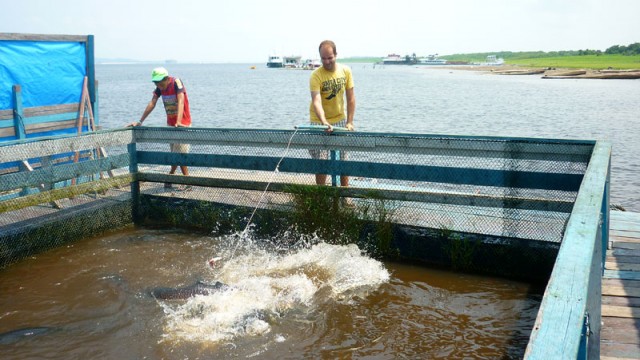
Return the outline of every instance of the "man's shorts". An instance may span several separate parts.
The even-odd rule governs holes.
[[[309,152],[312,158],[315,159],[321,159],[325,160],[329,158],[329,151],[325,150],[316,150],[310,149]],[[344,119],[334,124],[332,124],[332,126],[337,127],[346,127],[346,119]],[[339,155],[340,160],[348,160],[348,155],[346,151],[339,151],[340,155],[340,157]],[[311,125],[317,125],[319,124],[311,122]]]
[[[170,146],[171,152],[178,153],[189,153],[190,149],[190,144],[179,144],[171,143]]]

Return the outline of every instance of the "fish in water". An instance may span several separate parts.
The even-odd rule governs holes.
[[[227,285],[217,281],[213,284],[208,284],[198,280],[195,284],[186,287],[176,288],[156,288],[151,291],[151,294],[154,298],[164,300],[173,300],[186,299],[198,295],[209,295],[215,292],[224,290],[229,287]]]
[[[15,343],[21,340],[35,336],[44,334],[50,332],[55,329],[51,327],[31,327],[29,328],[24,328],[11,331],[0,334],[0,344],[7,345]]]

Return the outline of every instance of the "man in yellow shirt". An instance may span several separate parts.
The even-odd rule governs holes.
[[[326,125],[328,133],[333,131],[333,126],[344,127],[351,132],[355,129],[353,123],[356,104],[352,72],[348,66],[336,62],[337,52],[335,42],[326,39],[319,45],[319,52],[323,66],[313,71],[310,80],[311,101],[310,108],[310,118],[312,124]],[[328,151],[311,150],[311,157],[326,159],[328,155]],[[322,185],[326,183],[327,174],[316,174],[316,184]],[[347,176],[340,176],[341,186],[348,186],[349,180]],[[342,150],[339,157],[344,161],[348,155]],[[346,115],[344,98],[346,93]]]

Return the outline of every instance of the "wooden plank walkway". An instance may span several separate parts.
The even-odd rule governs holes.
[[[640,359],[640,213],[611,211],[610,232],[610,248],[607,252],[604,275],[602,281],[602,319],[600,359]]]

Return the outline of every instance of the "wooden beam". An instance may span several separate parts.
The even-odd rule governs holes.
[[[625,263],[621,263],[609,261],[605,263],[605,268],[608,270],[612,270],[631,271],[636,271],[640,272],[640,264]]]
[[[132,133],[131,129],[126,129],[122,128],[95,133],[86,134],[80,137],[68,137],[70,136],[47,138],[34,140],[6,142],[0,145],[1,149],[0,154],[0,163],[16,161],[20,161],[25,158],[36,158],[44,156],[66,153],[78,148],[83,149],[88,149],[98,147],[104,147],[126,145],[133,141]]]
[[[64,35],[42,34],[16,33],[0,33],[0,40],[23,41],[41,41],[64,42],[87,42],[87,35]]]
[[[612,317],[631,318],[640,319],[640,308],[627,307],[623,306],[602,305],[602,316]]]
[[[618,296],[631,297],[640,297],[640,288],[628,287],[620,286],[616,286],[602,285],[602,295]]]
[[[604,278],[616,278],[630,280],[640,280],[640,272],[631,271],[619,270],[604,270],[603,277]]]
[[[45,178],[53,183],[67,180],[73,177],[89,176],[101,171],[105,171],[120,168],[126,168],[129,164],[129,155],[125,153],[112,156],[107,158],[93,159],[76,163],[63,164],[46,168],[35,169],[31,172],[26,173],[20,172],[3,175],[3,181],[0,185],[0,191],[9,191],[14,189],[16,185],[11,184],[19,184],[25,186],[36,186]]]
[[[612,247],[614,249],[629,249],[640,250],[640,241],[638,242],[615,241],[614,239]],[[639,255],[640,257],[640,251],[639,253],[638,251]]]
[[[609,305],[621,306],[634,307],[640,307],[640,297],[632,297],[616,296],[602,295],[602,304]]]
[[[52,105],[46,106],[28,107],[24,109],[25,113],[25,116],[30,118],[32,117],[47,116],[56,114],[77,113],[80,103],[69,103],[71,104]]]
[[[214,144],[236,146],[279,147],[288,144],[291,138],[291,149],[342,149],[346,151],[365,151],[371,153],[393,153],[467,157],[474,158],[498,158],[518,160],[532,160],[578,162],[588,162],[594,143],[590,141],[559,141],[551,146],[540,139],[531,139],[518,143],[516,138],[483,138],[465,139],[443,136],[411,135],[395,136],[379,133],[339,133],[329,136],[318,133],[299,133],[292,139],[293,131],[283,130],[263,130],[251,129],[250,131],[233,129],[165,128],[154,128],[142,127],[136,129],[136,142],[166,143]],[[482,149],[477,148],[481,141]]]
[[[7,137],[14,137],[15,135],[15,131],[14,127],[8,127],[4,128],[0,128],[0,138]]]
[[[127,174],[118,176],[114,178],[109,178],[58,189],[54,189],[36,194],[21,197],[0,202],[0,213],[16,210],[49,202],[81,195],[83,194],[104,191],[114,187],[123,186],[133,181],[134,177],[132,174]]]
[[[602,285],[605,286],[619,286],[629,288],[640,288],[640,281],[633,280],[615,279],[611,278],[613,279],[602,279]]]
[[[279,171],[315,174],[320,173],[367,177],[376,178],[382,176],[388,179],[455,184],[460,185],[490,186],[529,189],[550,190],[577,191],[583,177],[583,174],[571,174],[502,170],[481,169],[473,168],[402,164],[380,163],[372,163],[364,161],[335,161],[312,159],[288,158],[280,164]],[[258,157],[251,155],[195,154],[188,155],[155,151],[138,151],[137,155],[139,164],[169,165],[178,164],[189,166],[199,166],[272,171],[280,161],[279,157],[268,156]]]
[[[0,121],[3,120],[9,120],[13,119],[13,110],[11,109],[7,109],[9,110],[0,110]]]
[[[601,211],[607,183],[611,158],[611,143],[598,141],[595,146],[565,231],[561,246],[538,313],[525,353],[526,359],[541,359],[578,358],[594,351],[592,347],[600,346],[599,341],[593,345],[585,341],[585,317],[589,316],[592,331],[599,333],[601,319],[600,314],[601,266],[602,262]]]
[[[34,170],[27,160],[24,160],[21,162],[26,170],[30,172],[33,172]],[[57,209],[61,209],[63,207],[55,200],[51,200],[50,203],[53,207]],[[39,188],[41,192],[48,191],[47,186],[44,185],[46,184],[39,184],[38,187]]]

